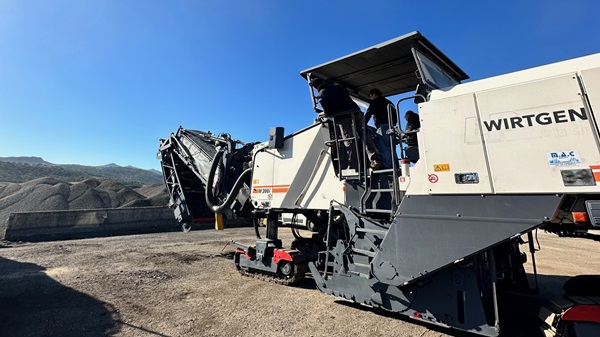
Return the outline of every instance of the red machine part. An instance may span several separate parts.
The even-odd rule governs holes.
[[[577,305],[566,310],[562,315],[562,320],[566,321],[589,322],[596,323],[600,324],[600,305]]]
[[[291,255],[283,250],[275,249],[274,251],[273,262],[277,264],[282,260],[286,261],[293,262],[293,259]]]
[[[277,264],[281,261],[286,261],[293,262],[293,259],[291,255],[287,252],[283,250],[275,249],[273,252],[273,262]],[[240,248],[237,248],[236,252],[245,255],[248,259],[252,259],[250,252],[247,252]]]
[[[252,259],[251,255],[247,252],[240,248],[239,248],[235,251],[238,253],[245,255],[248,259]]]

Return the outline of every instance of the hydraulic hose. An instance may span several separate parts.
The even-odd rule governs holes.
[[[207,205],[213,212],[218,213],[222,213],[223,210],[231,206],[237,195],[239,191],[243,186],[245,179],[252,173],[252,168],[249,168],[242,172],[236,181],[225,201],[219,205],[217,205],[212,194],[212,189],[213,181],[216,170],[220,163],[220,160],[223,155],[224,151],[219,151],[215,156],[212,163],[208,178],[207,184],[205,190],[205,198]]]
[[[252,219],[253,225],[255,232],[256,238],[260,240],[261,238],[260,232],[258,227],[259,227],[258,219],[256,218],[255,214],[252,214]]]
[[[207,205],[212,209],[217,202],[215,201],[214,196],[212,192],[213,188],[214,178],[216,171],[220,164],[221,159],[224,154],[224,150],[219,150],[215,155],[209,172],[207,181],[205,189],[205,200]]]
[[[231,191],[224,202],[220,205],[209,205],[215,213],[221,213],[224,209],[229,208],[235,199],[238,193],[243,186],[245,179],[252,173],[252,168],[249,168],[242,172],[242,173],[238,178],[235,183]]]

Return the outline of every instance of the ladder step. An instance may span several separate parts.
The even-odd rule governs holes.
[[[342,175],[345,176],[358,176],[359,174],[359,172],[353,169],[343,169],[342,171]]]
[[[393,192],[394,190],[389,188],[387,189],[371,189],[370,192]]]
[[[370,257],[374,257],[376,253],[371,251],[363,250],[364,249],[353,248],[352,251],[359,254],[368,256]]]
[[[372,170],[372,173],[391,173],[395,170],[392,168],[388,169],[384,169]]]
[[[359,179],[361,178],[360,173],[360,172],[353,169],[345,169],[341,171],[341,173],[340,178],[348,180],[354,180]]]
[[[368,279],[370,279],[370,276],[367,274],[362,273],[355,271],[349,271],[351,270],[347,271],[347,274],[355,275],[361,277]]]
[[[383,209],[366,209],[366,212],[375,213],[387,213],[391,214],[392,212],[391,210]]]

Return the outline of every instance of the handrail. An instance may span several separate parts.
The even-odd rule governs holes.
[[[398,166],[398,162],[396,156],[394,133],[393,128],[397,126],[393,122],[393,104],[387,104],[388,122],[388,126],[391,126],[386,132],[389,138],[390,149],[391,153],[392,163],[393,194],[392,215],[394,214],[399,206],[400,200],[399,193],[400,189],[399,187]],[[399,111],[400,110],[396,109],[396,113],[398,116],[398,125],[401,125],[400,120]]]
[[[411,96],[410,96],[399,99],[396,104],[396,109],[399,115],[400,110],[399,106],[401,102],[409,99],[413,99],[417,97],[424,99],[422,100],[426,100],[426,97],[420,94],[416,94]],[[402,130],[400,119],[399,120],[398,124],[399,125],[395,126],[393,132],[400,138],[403,134],[407,133]],[[406,159],[405,149],[401,146],[401,159]]]

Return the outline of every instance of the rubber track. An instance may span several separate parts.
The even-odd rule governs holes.
[[[299,270],[298,265],[294,264],[294,270],[293,277],[284,278],[276,276],[271,274],[267,274],[259,271],[253,272],[244,269],[240,267],[239,262],[240,254],[235,252],[234,259],[234,263],[237,270],[244,276],[250,277],[258,279],[265,281],[284,285],[289,286],[304,279],[306,273],[303,267],[300,273]]]
[[[255,273],[242,269],[238,267],[238,271],[245,276],[250,277],[264,281],[274,283],[290,286],[298,282],[304,278],[304,274],[294,274],[294,276],[290,278],[282,279],[284,278],[276,277],[271,275],[260,273]]]

